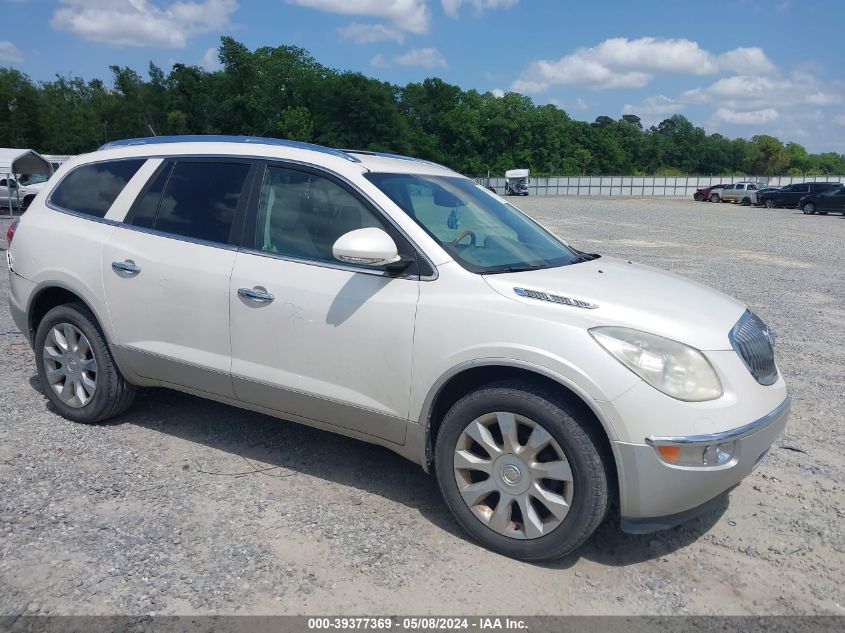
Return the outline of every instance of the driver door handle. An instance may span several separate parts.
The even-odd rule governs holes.
[[[260,303],[271,303],[274,299],[274,295],[262,290],[255,288],[239,288],[237,292],[239,297],[245,298]]]
[[[126,260],[124,261],[113,261],[111,266],[115,271],[128,274],[133,275],[137,274],[141,272],[141,268],[137,265],[131,260]]]

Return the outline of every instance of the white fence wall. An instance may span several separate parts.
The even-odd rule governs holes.
[[[772,177],[754,176],[720,176],[687,176],[673,177],[651,176],[575,176],[531,177],[528,187],[529,195],[542,196],[566,196],[573,195],[596,196],[654,196],[691,197],[697,188],[720,183],[747,182],[756,182],[761,185],[781,187],[790,184],[804,182],[845,182],[845,176],[776,176]],[[505,178],[490,178],[489,183],[498,193],[504,194]],[[479,184],[487,184],[487,177],[475,178]]]

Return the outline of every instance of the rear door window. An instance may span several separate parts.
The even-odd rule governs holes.
[[[83,165],[73,170],[59,183],[50,196],[50,202],[63,209],[99,218],[103,218],[120,193],[145,161],[145,159],[129,159],[112,161]]]
[[[217,243],[228,243],[231,229],[238,210],[245,202],[245,191],[252,165],[248,162],[203,161],[177,161],[159,171],[133,210],[131,224],[193,239]]]

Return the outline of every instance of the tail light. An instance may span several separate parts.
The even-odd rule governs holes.
[[[9,226],[7,230],[6,236],[8,244],[11,245],[16,230],[19,223],[19,219],[15,219]]]

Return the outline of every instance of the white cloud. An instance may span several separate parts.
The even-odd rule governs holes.
[[[428,31],[430,24],[431,14],[426,0],[287,0],[290,4],[343,15],[351,15],[372,17],[389,21],[395,28],[414,33],[424,33]]]
[[[845,113],[832,117],[832,122],[837,125],[845,126]]]
[[[444,68],[448,67],[447,61],[444,57],[436,48],[428,47],[429,48],[414,49],[406,53],[395,58],[395,63],[405,66],[417,66],[429,69],[438,68]]]
[[[483,13],[485,10],[513,6],[518,4],[519,0],[441,0],[442,7],[445,13],[451,17],[458,18],[460,11],[462,5],[470,5],[477,14]]]
[[[53,14],[51,22],[53,28],[70,32],[89,40],[123,46],[151,46],[169,48],[184,48],[191,36],[222,30],[230,26],[230,16],[239,7],[235,0],[174,1],[163,8],[147,0],[61,0],[62,5]]]
[[[811,75],[803,72],[789,78],[772,78],[753,75],[737,75],[720,79],[707,87],[687,91],[680,96],[682,101],[700,103],[713,102],[735,110],[754,109],[762,109],[774,106],[793,106],[804,105],[825,106],[843,103],[843,90],[834,83],[822,84]]]
[[[742,74],[748,74],[757,73],[768,74],[776,72],[776,68],[769,58],[765,54],[763,50],[757,47],[741,47],[722,54],[718,56],[718,62],[720,70],[727,72],[734,72]]]
[[[202,57],[201,66],[206,70],[211,72],[221,69],[222,65],[219,60],[218,53],[218,49],[214,47],[207,49]]]
[[[0,62],[7,63],[18,63],[22,62],[24,58],[22,53],[12,42],[6,41],[0,41]]]
[[[704,75],[741,68],[760,73],[774,72],[775,68],[760,48],[740,48],[729,51],[718,56],[700,47],[698,43],[687,39],[667,39],[651,37],[644,37],[639,39],[615,38],[608,39],[591,48],[579,48],[558,60],[538,60],[532,63],[513,84],[513,89],[524,92],[543,92],[553,85],[582,85],[593,89],[640,88],[650,83],[656,74],[675,74]]]
[[[341,37],[359,44],[366,44],[384,41],[393,41],[400,45],[404,43],[404,35],[400,30],[386,26],[383,24],[370,24],[352,23],[346,26],[338,28],[338,32]]]
[[[780,115],[776,109],[770,108],[748,111],[738,111],[722,107],[717,109],[714,115],[714,120],[735,125],[757,126],[774,122],[779,119]]]
[[[661,94],[646,98],[641,104],[625,104],[622,110],[623,114],[635,114],[652,121],[655,117],[662,117],[680,112],[686,107],[686,104]]]
[[[371,66],[378,68],[385,68],[390,66],[390,64],[383,54],[376,54],[370,61]]]
[[[504,90],[497,88],[490,90],[494,97],[499,98],[503,98],[505,94]]]

